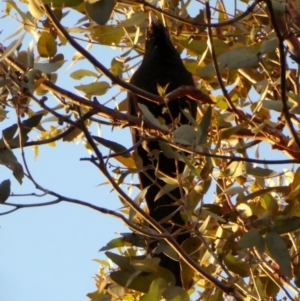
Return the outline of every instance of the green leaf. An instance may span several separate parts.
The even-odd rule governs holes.
[[[187,50],[187,53],[196,54],[201,56],[202,54],[206,52],[207,48],[207,41],[204,39],[188,39],[184,37],[180,36],[175,36],[173,40],[174,44],[179,45]],[[217,55],[219,55],[227,51],[228,51],[228,46],[224,41],[220,40],[214,40],[214,45]]]
[[[282,105],[280,101],[276,100],[263,100],[262,105],[265,108],[269,110],[272,110],[276,112],[281,112],[282,110]],[[290,109],[293,105],[294,104],[290,101],[287,101],[287,104]]]
[[[257,104],[255,104],[255,110],[253,111],[254,113],[260,109],[262,101],[264,100],[268,91],[270,83],[268,79],[264,79],[254,84],[253,86],[258,94],[260,95],[260,98]]]
[[[223,291],[220,289],[216,289],[212,296],[211,295],[210,301],[221,301],[225,300],[223,298]]]
[[[7,47],[5,49],[3,53],[0,57],[0,62],[4,60],[9,56],[19,47],[22,42],[23,39],[25,35],[23,33],[23,35],[19,37],[19,38],[15,40]]]
[[[63,0],[65,1],[57,0],[43,0],[41,1],[45,4],[51,4],[53,7],[58,8],[70,7],[74,7],[82,3],[85,0]]]
[[[125,27],[138,26],[138,25],[143,23],[144,22],[146,18],[145,13],[141,10],[139,10],[131,14],[130,18],[124,19],[126,20],[121,21],[119,25],[123,27]]]
[[[70,142],[74,140],[75,139],[81,137],[79,136],[84,134],[83,133],[81,129],[79,128],[74,128],[73,130],[63,137],[62,141]],[[89,123],[87,119],[84,123],[87,124]]]
[[[266,234],[265,241],[270,254],[273,259],[279,266],[280,271],[286,276],[289,277],[291,276],[291,261],[288,249],[282,237],[277,233],[273,231],[271,231]]]
[[[105,139],[101,137],[96,136],[92,136],[92,138],[102,145],[112,150],[116,153],[125,153],[120,156],[127,158],[130,157],[130,153],[128,151],[127,153],[127,148],[126,148],[122,145],[116,142]]]
[[[161,298],[162,293],[165,291],[168,286],[166,280],[162,278],[157,278],[159,279],[156,279],[152,282],[148,293],[144,295],[139,299],[142,301],[159,301]]]
[[[18,129],[18,128],[17,124],[13,124],[13,125],[3,130],[2,133],[3,139],[8,142],[8,141],[12,140],[14,136]]]
[[[191,237],[187,239],[182,243],[182,247],[189,255],[192,258],[197,262],[201,256],[200,252],[200,248],[202,244],[202,243],[198,237]],[[188,290],[193,282],[194,274],[194,273],[193,269],[180,258],[179,259],[181,273],[181,277],[183,286],[184,289]]]
[[[122,38],[124,38],[124,31],[122,27],[113,25],[102,25],[104,26],[99,26],[92,29],[91,30],[91,38],[96,41],[103,45],[113,45],[111,44],[117,45],[119,44]]]
[[[178,188],[178,183],[177,185],[171,184],[167,184],[163,186],[159,191],[155,197],[154,202],[156,201],[164,195],[177,188]]]
[[[290,192],[285,198],[286,200],[290,200],[294,199],[299,196],[300,192],[300,168],[299,166],[294,174],[293,183],[292,181]]]
[[[177,154],[178,153],[174,150],[173,149],[170,145],[162,141],[159,141],[159,145],[161,150],[162,150],[163,153],[167,158],[174,159],[178,157]]]
[[[117,239],[113,239],[106,244],[107,245],[103,247],[98,251],[105,251],[116,248],[120,248],[126,246],[131,246],[131,244],[127,242],[122,238],[115,238]]]
[[[198,127],[198,129],[197,133],[198,139],[197,144],[199,145],[208,143],[207,142],[207,137],[209,132],[208,130],[211,123],[212,109],[212,108],[213,107],[209,106],[204,114]]]
[[[38,126],[39,125],[41,120],[44,115],[43,113],[39,113],[39,114],[34,115],[29,118],[25,120],[21,123],[21,132],[14,138],[9,141],[8,140],[10,147],[19,147],[20,141],[20,134],[22,138],[22,144],[24,145],[28,140],[29,139],[28,134],[33,128]],[[12,133],[13,132],[9,133],[12,134]]]
[[[111,252],[105,252],[105,255],[122,270],[130,272],[135,271],[131,263],[132,258],[141,259],[145,258],[145,256],[133,256],[131,257],[119,255]]]
[[[7,113],[10,112],[1,108],[0,109],[0,122],[6,119],[7,119]]]
[[[245,128],[247,124],[247,122],[244,122],[236,126],[224,129],[221,129],[220,132],[221,140],[230,138],[230,137],[236,133],[240,130]]]
[[[174,286],[176,287],[170,287],[166,288],[164,292],[162,294],[164,298],[168,301],[188,301],[190,300],[189,296],[185,290],[178,286]]]
[[[253,167],[252,163],[250,166],[248,163],[247,168],[247,174],[253,175],[253,176],[265,178],[266,177],[270,177],[271,175],[275,175],[276,173],[275,171],[267,168],[255,167]]]
[[[273,231],[279,234],[283,234],[292,232],[297,230],[300,229],[300,217],[296,217],[296,216],[289,217],[283,216],[284,217],[280,217],[280,219],[275,220],[274,226],[272,226],[272,231]]]
[[[154,116],[149,110],[147,106],[139,103],[138,106],[139,108],[142,112],[145,118],[152,123],[152,124],[161,129],[164,131],[167,131],[168,129],[169,128],[165,125],[162,125],[158,120],[158,119],[154,117]]]
[[[279,209],[279,206],[277,200],[276,200],[271,196],[273,195],[268,194],[264,194],[261,198],[260,200],[262,207],[266,210],[272,215],[276,215]]]
[[[85,1],[85,7],[87,14],[90,18],[92,20],[96,23],[100,25],[105,25],[109,19],[112,13],[115,4],[115,0],[97,0],[99,1],[91,0],[87,0],[89,1]]]
[[[256,50],[252,48],[239,47],[224,53],[217,58],[218,63],[218,67],[221,73],[225,68],[230,69],[236,69],[252,67],[258,65],[259,61],[259,57]],[[199,71],[197,74],[200,77],[205,77],[213,75],[215,72],[215,70],[212,62]]]
[[[276,36],[275,38],[273,38],[263,41],[260,48],[260,53],[263,55],[267,53],[273,52],[278,46],[278,40]]]
[[[277,187],[279,186],[276,186],[268,188],[258,190],[254,192],[240,197],[239,200],[241,202],[246,202],[249,200],[251,200],[264,195],[265,194],[269,193],[274,191],[278,193],[282,193],[283,195],[288,194],[289,190],[289,187],[287,186],[283,186]]]
[[[22,184],[22,180],[24,176],[23,169],[22,165],[18,162],[12,151],[8,149],[0,149],[0,161],[2,165],[4,165],[13,171],[13,174],[14,176],[20,184]]]
[[[184,124],[179,127],[173,132],[175,142],[178,143],[185,145],[194,145],[196,141],[196,138],[197,134],[191,125]]]
[[[218,107],[223,111],[227,110],[228,108],[228,104],[226,98],[222,95],[218,95],[216,98],[216,103],[217,107]]]
[[[238,186],[233,186],[231,187],[230,187],[225,190],[221,193],[221,195],[223,194],[233,196],[237,194],[242,194],[242,193],[247,191],[247,188]]]
[[[265,277],[261,276],[260,278],[262,283],[263,283],[264,288],[264,292],[267,297],[269,297],[274,298],[272,297],[276,296],[280,289],[277,283],[274,282],[271,278],[267,277]]]
[[[122,286],[119,285],[115,283],[111,283],[109,286],[109,291],[112,295],[117,297],[121,299],[119,300],[123,299],[120,297],[123,297],[126,293],[127,289]]]
[[[136,259],[132,259],[131,263],[136,270],[146,272],[153,272],[155,273],[159,267],[159,265],[160,259],[156,257],[152,258]]]
[[[177,261],[179,257],[177,253],[166,241],[162,240],[159,243],[159,244],[155,251],[156,254],[163,253],[174,260],[176,260]],[[161,220],[164,221],[164,220],[165,219]]]
[[[112,296],[106,294],[100,293],[98,290],[92,293],[87,294],[87,296],[90,300],[88,301],[110,301],[112,300]]]
[[[0,204],[4,204],[6,200],[7,200],[10,195],[10,189],[11,183],[9,179],[7,180],[5,180],[1,182],[0,187]]]
[[[142,235],[134,233],[124,233],[123,232],[122,237],[114,239],[113,239],[105,245],[107,246],[102,247],[99,251],[106,251],[114,248],[118,248],[126,246],[133,246],[142,247],[146,247],[145,237]]]
[[[223,218],[217,214],[214,213],[208,210],[204,209],[201,210],[203,214],[205,214],[218,221],[221,223],[224,223],[224,225],[227,221]]]
[[[238,243],[238,246],[241,248],[250,248],[255,247],[261,255],[264,251],[265,246],[264,241],[264,240],[258,229],[251,229],[247,232],[246,232]]]
[[[244,261],[238,259],[228,253],[224,259],[224,262],[228,269],[234,273],[241,276],[242,277],[248,277],[250,274],[250,268],[249,264]]]
[[[131,272],[119,270],[120,271],[115,271],[110,273],[110,277],[113,281],[122,286],[131,289],[135,290],[139,292],[147,293],[153,280],[157,279],[156,275],[152,273],[146,273],[142,275],[140,274],[142,273],[133,270]]]
[[[254,281],[259,295],[261,299],[262,298],[264,301],[264,298],[267,298],[267,294],[265,292],[265,287],[262,281],[261,282],[261,277],[254,277]],[[264,281],[266,278],[267,277],[263,277]]]
[[[51,63],[34,63],[34,69],[37,70],[38,70],[46,74],[49,74],[55,72],[60,68],[61,68],[66,61],[67,60],[60,60],[62,61],[58,61]]]

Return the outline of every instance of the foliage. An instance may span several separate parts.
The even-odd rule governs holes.
[[[296,32],[299,21],[299,1],[236,1],[239,9],[233,10],[233,1],[216,1],[216,5],[194,1],[171,0],[147,2],[135,0],[115,0],[86,1],[80,0],[54,1],[29,0],[21,5],[13,1],[6,1],[5,15],[17,14],[22,28],[10,35],[12,42],[1,49],[0,116],[2,122],[15,115],[15,121],[2,131],[0,143],[0,163],[10,169],[21,185],[24,175],[40,190],[55,197],[61,201],[88,206],[97,211],[122,219],[132,231],[110,241],[102,250],[111,261],[99,261],[100,269],[96,279],[97,291],[88,295],[91,300],[161,300],[189,300],[190,296],[198,300],[221,300],[226,295],[238,300],[266,300],[277,295],[292,299],[299,296],[298,289],[300,285],[299,239],[300,219],[299,208],[300,192],[299,188],[300,170],[298,166],[300,150],[299,127],[299,75],[300,47]],[[173,179],[164,179],[167,184],[160,193],[167,193],[180,184],[187,194],[186,200],[179,200],[186,223],[184,230],[192,232],[192,237],[181,246],[156,222],[148,216],[142,202],[145,191],[141,191],[133,200],[124,191],[125,178],[136,174],[142,167],[134,149],[96,134],[95,124],[124,131],[124,127],[144,127],[145,139],[157,139],[166,156],[183,160],[187,166],[184,172]],[[40,186],[32,176],[25,160],[18,162],[13,150],[32,146],[38,156],[38,145],[54,146],[56,141],[73,142],[80,140],[92,154],[88,160],[98,168],[119,196],[124,208],[118,212],[70,199]],[[193,74],[198,90],[182,88],[166,96],[162,87],[158,87],[159,95],[153,95],[128,84],[131,71],[137,66],[136,53],[139,59],[143,52],[148,10],[167,24],[173,43],[181,54],[186,68]],[[176,100],[176,93],[187,95],[199,103],[197,120],[191,120],[193,125],[170,129],[143,107],[144,119],[126,114],[126,90],[159,102]],[[170,272],[160,267],[157,259],[146,255],[147,246],[152,239],[161,239],[160,249],[181,263],[184,288],[174,287],[174,277]],[[66,63],[70,46],[77,50],[71,61],[76,65],[82,59],[94,68],[78,69],[70,74],[70,81],[81,96],[70,92],[71,88],[64,85],[59,72]],[[119,49],[119,55],[112,59],[109,69],[104,66],[105,58],[93,57],[92,52],[99,44]],[[26,206],[9,202],[10,179],[0,179],[0,201],[3,206],[13,207],[6,214]],[[111,97],[112,101],[104,105],[94,97],[116,92],[117,97]],[[69,13],[77,18],[68,28],[62,26]],[[36,44],[21,45],[27,34],[35,38]],[[191,17],[196,9],[200,9],[196,16]],[[51,123],[50,127],[44,125],[46,121]],[[277,160],[269,160],[269,154]]]

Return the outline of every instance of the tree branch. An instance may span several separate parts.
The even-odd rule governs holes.
[[[195,22],[186,18],[183,18],[168,12],[155,6],[148,2],[143,0],[137,0],[133,1],[129,0],[118,0],[117,2],[119,3],[133,5],[141,5],[168,17],[173,20],[181,22],[181,23],[197,27],[205,27],[216,28],[235,24],[235,23],[240,21],[246,17],[251,13],[253,12],[255,8],[259,3],[265,1],[263,0],[256,0],[250,5],[248,7],[244,12],[237,16],[229,20],[221,22],[208,24],[207,23],[203,23]]]

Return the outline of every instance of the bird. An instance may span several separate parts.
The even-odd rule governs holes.
[[[161,22],[157,21],[153,18],[149,18],[149,23],[146,31],[145,50],[143,58],[139,68],[135,71],[130,80],[131,84],[148,92],[159,95],[158,88],[160,86],[168,93],[182,86],[195,86],[192,74],[186,69],[180,56],[176,49],[172,43],[167,29]],[[182,173],[185,166],[184,162],[175,160],[174,158],[166,157],[162,151],[158,141],[143,141],[137,148],[137,153],[142,160],[143,170],[139,172],[139,178],[141,190],[147,188],[145,199],[149,211],[149,215],[158,222],[163,221],[162,226],[167,229],[172,233],[183,227],[186,224],[178,210],[178,204],[182,198],[182,190],[178,187],[172,190],[168,193],[163,194],[157,199],[155,199],[157,195],[166,184],[158,175],[157,171],[162,174],[176,179],[178,173]],[[128,96],[129,102],[129,114],[140,117],[141,113],[137,104],[145,105],[155,118],[160,118],[165,124],[171,128],[185,124],[189,124],[189,120],[182,112],[182,110],[188,110],[191,116],[196,120],[197,107],[197,103],[187,97],[184,97],[170,101],[168,104],[158,104],[129,92]],[[160,266],[169,270],[175,276],[175,286],[183,286],[179,262],[169,257],[162,252],[153,256],[160,258]],[[132,129],[133,142],[136,143],[141,139],[142,129]],[[190,233],[184,233],[176,236],[177,243],[181,244],[190,237]],[[164,220],[170,215],[170,222]],[[149,246],[154,249],[158,243]],[[176,200],[179,201],[175,206]]]

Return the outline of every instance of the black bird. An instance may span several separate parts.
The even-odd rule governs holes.
[[[140,66],[131,78],[130,83],[144,90],[158,95],[158,85],[165,88],[167,85],[166,94],[182,86],[193,86],[195,85],[191,74],[185,68],[179,54],[176,50],[171,41],[167,30],[161,23],[150,20],[146,33],[145,52],[144,57]],[[183,162],[179,161],[177,167],[174,159],[167,158],[162,152],[157,141],[153,141],[142,144],[137,148],[137,153],[141,157],[145,171],[139,173],[141,189],[148,188],[145,198],[150,214],[156,221],[160,221],[170,215],[178,208],[175,204],[174,199],[180,201],[182,198],[179,187],[175,189],[155,200],[157,193],[167,184],[156,176],[155,169],[156,167],[161,173],[175,179],[177,172],[182,173],[185,166]],[[165,105],[159,105],[146,99],[133,95],[129,92],[129,111],[131,115],[139,116],[137,103],[145,105],[156,118],[160,117],[164,119],[167,126],[171,125],[174,120],[178,120],[180,125],[189,123],[186,117],[182,114],[182,110],[188,109],[191,115],[196,118],[197,106],[196,102],[185,97],[170,101],[167,110]],[[160,258],[160,266],[169,270],[174,274],[177,286],[182,286],[180,267],[179,262],[172,259],[163,253],[155,254],[155,256]],[[165,222],[161,224],[171,232],[175,231],[182,227],[185,223],[178,211],[170,218],[171,223]],[[191,236],[187,233],[176,236],[176,238],[179,244]],[[134,129],[132,132],[134,143],[140,139],[140,131]],[[150,249],[156,247],[158,243],[150,245]],[[160,155],[153,157],[153,150]]]

